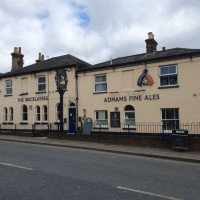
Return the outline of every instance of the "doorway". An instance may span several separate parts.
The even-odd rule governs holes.
[[[76,107],[74,106],[70,106],[69,109],[69,133],[75,133],[76,131]]]

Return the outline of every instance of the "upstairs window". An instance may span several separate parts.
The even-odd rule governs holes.
[[[102,75],[97,75],[94,77],[95,87],[94,85],[95,89],[95,93],[107,92],[107,79],[106,74]]]
[[[12,81],[11,80],[7,80],[6,83],[6,95],[12,95]]]
[[[160,86],[173,86],[178,85],[178,79],[177,70],[177,66],[175,65],[171,65],[173,66],[166,66],[160,67],[160,74],[159,72],[160,78]]]
[[[39,76],[38,79],[38,92],[46,92],[46,77],[44,76]]]

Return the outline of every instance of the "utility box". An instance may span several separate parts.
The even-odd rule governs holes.
[[[180,129],[175,129],[173,130],[172,131],[172,149],[177,150],[188,150],[188,130]]]
[[[83,130],[83,132],[81,133],[86,134],[91,134],[92,128],[92,122],[93,122],[91,118],[87,118],[84,123]]]

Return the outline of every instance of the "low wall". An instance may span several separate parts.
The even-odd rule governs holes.
[[[94,142],[101,143],[114,144],[129,145],[136,146],[161,148],[172,149],[172,139],[171,135],[160,136],[156,135],[157,136],[152,136],[124,135],[81,135],[83,134],[77,135],[70,135],[53,134],[49,135],[49,138],[56,139],[76,140],[79,141]],[[188,140],[189,151],[200,151],[200,137],[190,136],[189,135]]]

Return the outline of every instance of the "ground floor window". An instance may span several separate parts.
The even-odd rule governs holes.
[[[125,114],[124,121],[125,128],[135,128],[135,110],[133,106],[129,105],[127,105],[124,110],[124,116]]]
[[[13,122],[13,108],[11,106],[9,110],[10,117],[10,121]]]
[[[7,122],[8,120],[8,111],[6,107],[4,109],[4,121]]]
[[[38,106],[36,106],[36,121],[39,122],[40,120],[40,107]]]
[[[47,106],[45,104],[43,107],[43,121],[47,122],[48,120],[47,110]]]
[[[108,117],[107,110],[102,110],[100,111],[95,111],[95,127],[97,128],[101,128],[99,127],[103,128],[107,128],[108,126]]]
[[[23,105],[22,108],[22,121],[26,121],[24,122],[28,121],[28,109],[26,105]]]
[[[57,104],[56,107],[56,121],[59,122],[60,122],[60,104]]]
[[[162,123],[163,131],[166,132],[171,133],[173,129],[179,129],[179,109],[177,108],[169,108],[167,109],[161,109],[162,117]]]

